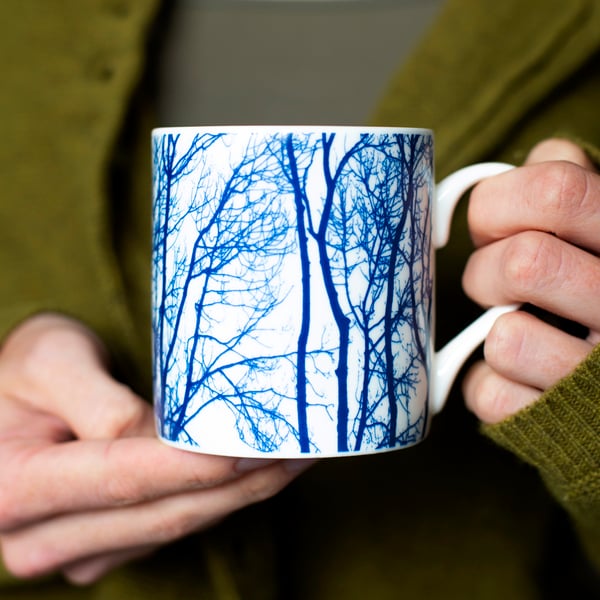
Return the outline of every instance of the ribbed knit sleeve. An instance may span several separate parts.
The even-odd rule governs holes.
[[[579,530],[583,541],[590,551],[591,558],[600,566],[600,345],[591,354],[574,372],[544,394],[536,403],[498,424],[483,426],[483,432],[493,440],[539,470],[540,475],[555,498],[570,514]]]

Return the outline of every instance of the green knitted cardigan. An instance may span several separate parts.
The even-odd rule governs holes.
[[[570,597],[590,597],[599,591],[591,563],[600,564],[600,348],[579,366],[531,407],[500,424],[482,430],[464,408],[457,389],[434,422],[429,439],[417,448],[380,456],[322,462],[276,498],[238,513],[216,528],[174,544],[146,560],[118,570],[89,588],[75,588],[53,577],[33,582],[18,582],[0,569],[0,598],[116,599],[197,597],[202,598],[441,598],[530,599],[570,593]],[[0,5],[3,90],[0,95],[1,143],[0,148],[0,337],[29,315],[51,309],[75,316],[94,328],[109,345],[117,375],[149,398],[149,128],[152,122],[141,88],[152,25],[162,26],[158,0],[4,0]],[[409,61],[392,80],[372,119],[373,123],[430,127],[435,130],[438,177],[473,161],[496,159],[519,163],[536,141],[555,134],[579,140],[600,163],[599,82],[600,4],[595,0],[503,0],[450,0]],[[461,205],[450,244],[438,255],[439,339],[445,341],[477,313],[460,291],[460,273],[469,249]]]

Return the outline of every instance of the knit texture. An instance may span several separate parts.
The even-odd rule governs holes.
[[[600,455],[597,450],[600,427],[600,346],[570,375],[560,382],[537,402],[497,425],[488,425],[482,428],[485,434],[526,462],[539,470],[549,489],[560,503],[565,506],[574,519],[591,551],[590,555],[600,564]]]
[[[324,461],[271,501],[246,509],[212,530],[171,545],[149,559],[118,570],[90,588],[73,588],[55,577],[32,583],[16,581],[0,571],[1,598],[128,600],[137,598],[352,599],[443,598],[447,600],[471,598],[529,600],[568,592],[569,597],[592,598],[576,567],[584,561],[554,528],[558,505],[573,515],[592,559],[600,557],[599,498],[594,457],[598,455],[598,351],[533,407],[485,433],[532,466],[525,465],[481,435],[476,421],[466,412],[457,389],[433,423],[430,439],[414,449],[358,459]],[[0,101],[3,143],[0,147],[0,299],[0,336],[33,312],[56,309],[83,320],[103,337],[125,382],[138,388],[149,388],[148,333],[150,226],[148,119],[130,104],[142,77],[149,28],[158,13],[158,0],[2,0],[0,7],[3,90]],[[395,75],[372,120],[379,124],[432,127],[435,131],[438,177],[470,162],[494,158],[518,163],[537,140],[560,133],[585,141],[591,149],[600,146],[598,55],[600,15],[597,0],[502,0],[449,0],[437,21],[406,66]],[[438,325],[440,342],[456,333],[479,311],[462,296],[459,277],[470,248],[462,203],[448,247],[438,253]],[[140,134],[138,144],[123,145],[123,130]],[[136,176],[124,179],[114,178],[115,166]],[[537,469],[560,505],[551,498],[533,470]]]
[[[548,101],[547,93],[554,90],[584,64],[597,49],[600,35],[599,15],[600,7],[594,0],[574,0],[570,3],[559,0],[536,0],[527,3],[499,2],[494,5],[480,0],[447,0],[438,20],[424,37],[409,61],[392,79],[374,115],[374,122],[413,126],[428,126],[436,131],[436,155],[439,177],[444,176],[451,171],[497,151],[498,145],[527,114],[540,110],[540,100]],[[554,122],[553,128],[560,127],[560,122]]]
[[[0,4],[2,22],[3,92],[0,96],[0,119],[3,141],[0,147],[0,177],[4,185],[0,205],[2,276],[0,280],[0,338],[19,321],[36,312],[50,309],[67,313],[87,323],[108,342],[117,361],[131,366],[140,362],[140,345],[112,239],[119,208],[107,201],[109,171],[133,90],[138,86],[144,66],[146,34],[158,8],[158,0],[106,0],[43,2],[8,0]]]

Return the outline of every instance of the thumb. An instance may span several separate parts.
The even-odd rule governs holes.
[[[582,148],[573,142],[565,139],[557,138],[549,138],[539,143],[531,149],[524,163],[529,165],[554,160],[552,161],[563,160],[576,164],[590,170],[595,170],[594,164]]]
[[[97,336],[82,323],[61,315],[43,314],[30,318],[14,330],[6,340],[0,352],[0,383],[3,392],[34,409],[57,416],[67,424],[75,436],[81,439],[103,439],[134,435],[154,435],[152,408],[126,386],[116,381],[108,371],[107,351]]]

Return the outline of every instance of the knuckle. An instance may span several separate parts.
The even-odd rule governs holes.
[[[279,471],[268,469],[262,472],[257,472],[247,477],[243,478],[240,482],[240,488],[244,499],[244,503],[248,505],[258,503],[268,499],[275,495],[282,487],[282,483],[277,475]]]
[[[199,461],[196,465],[192,464],[186,477],[185,474],[183,480],[186,488],[193,490],[214,488],[234,478],[236,474],[228,461],[214,461]]]
[[[135,394],[129,387],[113,380],[110,384],[110,391],[111,401],[98,405],[98,414],[96,415],[94,437],[116,438],[121,437],[128,432],[136,430],[148,417],[148,407]]]
[[[105,350],[99,339],[82,324],[68,318],[51,314],[41,314],[30,318],[13,330],[4,341],[1,350],[4,356],[4,361],[9,363],[13,378],[32,383],[55,381],[60,366],[71,367],[84,361],[105,361]]]
[[[117,508],[145,502],[154,498],[155,494],[151,481],[157,475],[146,471],[137,457],[132,461],[124,461],[124,454],[127,450],[121,447],[117,438],[108,441],[103,452],[101,463],[103,471],[94,490],[96,497],[101,505]],[[131,456],[131,452],[127,453]]]
[[[475,412],[480,420],[486,423],[495,423],[500,421],[511,412],[512,402],[512,397],[505,385],[495,377],[482,377],[475,385],[472,391],[474,399],[473,406]]]
[[[42,329],[37,329],[20,339],[15,351],[13,366],[25,380],[34,382],[45,381],[51,381],[55,378],[56,368],[64,359],[69,363],[81,356],[81,340],[79,334],[73,329],[56,326],[52,326]]]
[[[535,182],[534,196],[535,200],[540,202],[541,210],[549,212],[559,218],[574,217],[586,211],[589,200],[588,185],[588,176],[584,168],[567,161],[555,161],[538,165],[539,175]]]
[[[484,348],[484,353],[486,361],[493,367],[499,368],[518,364],[521,358],[525,344],[525,331],[524,314],[517,312],[504,314],[496,320],[485,341]]]
[[[19,350],[18,359],[16,362],[19,374],[29,380],[35,381],[40,379],[45,373],[48,366],[52,366],[56,359],[56,348],[54,340],[58,337],[55,332],[49,331],[45,331],[31,337],[27,344],[23,344]]]
[[[503,266],[504,278],[509,287],[519,300],[527,300],[552,284],[560,274],[561,270],[562,257],[553,237],[540,232],[529,231],[515,235],[508,245],[504,257]]]
[[[147,537],[153,543],[157,543],[162,544],[171,542],[181,538],[193,531],[197,523],[197,515],[189,515],[185,513],[170,514],[166,512],[155,514],[149,525],[149,529]]]
[[[134,503],[137,498],[139,501],[139,495],[133,484],[130,481],[123,477],[111,477],[106,481],[101,494],[105,502],[112,507],[118,507],[127,506]]]
[[[15,454],[8,457],[6,453],[2,453],[3,472],[0,481],[0,533],[10,532],[21,526],[29,520],[28,509],[31,503],[31,486],[27,478],[27,473],[25,465],[27,453]]]
[[[55,359],[57,348],[65,349],[74,346],[80,346],[80,336],[76,331],[69,327],[55,326],[49,326],[38,331],[36,335],[32,335],[29,345],[29,355],[38,360],[42,360],[47,361]]]

